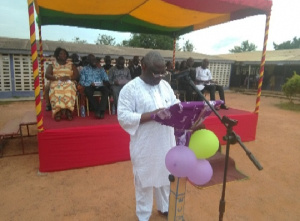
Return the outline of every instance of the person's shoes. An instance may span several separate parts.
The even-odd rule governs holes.
[[[51,111],[52,110],[51,105],[46,105],[45,111],[46,110],[47,111]]]
[[[162,212],[158,210],[159,215],[166,217],[168,217],[168,211],[164,212]]]
[[[70,122],[71,121],[73,120],[73,116],[71,111],[69,110],[67,110],[66,113],[67,118]]]
[[[61,113],[59,112],[57,113],[56,113],[54,118],[55,120],[55,121],[59,122],[61,119]]]
[[[224,104],[223,104],[219,107],[222,109],[228,110],[229,108]]]
[[[104,119],[104,112],[101,112],[100,115],[100,119]]]
[[[101,114],[99,112],[95,112],[95,118],[100,119],[101,119]]]

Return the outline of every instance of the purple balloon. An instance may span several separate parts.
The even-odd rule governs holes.
[[[213,174],[213,170],[210,164],[207,160],[202,159],[198,159],[196,164],[194,168],[191,170],[190,171],[188,175],[188,179],[193,183],[197,185],[203,185],[207,183],[211,180]]]
[[[195,166],[197,162],[197,159],[193,151],[188,148],[188,147],[179,145],[181,146],[176,146],[174,147],[170,150],[169,151],[166,156],[165,161],[166,166],[170,173],[177,177],[187,177],[190,170],[192,170]]]

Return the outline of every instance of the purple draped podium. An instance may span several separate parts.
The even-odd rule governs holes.
[[[164,125],[170,126],[174,127],[175,131],[176,143],[178,145],[183,145],[188,146],[189,139],[191,134],[191,131],[198,126],[204,121],[206,117],[210,115],[212,111],[210,107],[203,101],[199,102],[181,102],[173,105],[168,108],[164,109],[153,115],[152,114],[152,119]],[[215,107],[223,104],[223,101],[220,100],[216,101],[209,101],[211,105]]]
[[[176,139],[176,144],[181,145],[188,146],[191,134],[194,128],[196,128],[204,121],[206,117],[210,115],[212,111],[210,107],[204,102],[181,102],[177,104],[173,105],[168,108],[162,110],[151,116],[153,120],[165,125],[174,127],[175,131],[174,131]],[[168,220],[183,220],[184,210],[185,197],[186,183],[187,178],[182,178],[174,177],[174,181],[171,181],[170,186],[169,209]],[[209,101],[211,105],[215,107],[223,104],[223,101]]]

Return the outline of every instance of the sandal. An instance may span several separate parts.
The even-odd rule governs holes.
[[[59,111],[57,114],[56,112],[55,118],[54,116],[55,121],[59,122],[61,120],[61,116]]]
[[[73,120],[73,118],[72,114],[70,110],[66,110],[66,114],[67,118],[69,121]]]

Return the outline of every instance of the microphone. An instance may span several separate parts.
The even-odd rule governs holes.
[[[174,79],[178,79],[183,78],[189,75],[191,71],[190,67],[189,69],[182,71],[177,74],[173,74],[172,77]]]

